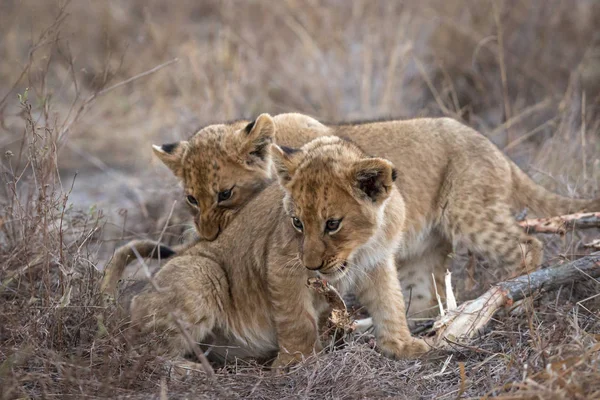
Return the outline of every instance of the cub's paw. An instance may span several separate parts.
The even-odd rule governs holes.
[[[171,360],[164,363],[163,366],[169,378],[179,381],[184,381],[188,378],[194,374],[200,374],[204,373],[204,369],[201,364],[186,360],[182,359],[174,359],[176,360]]]
[[[289,370],[293,366],[298,363],[302,361],[303,357],[300,353],[292,354],[283,352],[279,352],[278,356],[272,364],[271,367],[272,372],[276,374],[283,374]]]
[[[415,358],[420,356],[432,349],[432,346],[422,339],[411,337],[406,340],[382,340],[378,345],[381,352],[388,357],[396,359],[400,359]]]
[[[422,339],[418,338],[411,337],[410,342],[406,347],[410,357],[418,357],[426,353],[431,350],[432,350],[432,346],[426,341]]]

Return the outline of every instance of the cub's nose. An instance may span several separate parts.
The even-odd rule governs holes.
[[[202,239],[206,240],[207,241],[214,241],[218,236],[220,232],[221,231],[217,230],[213,232],[208,234],[203,235]]]
[[[196,226],[198,234],[202,240],[209,241],[213,241],[219,236],[220,232],[220,225],[213,225],[200,222],[196,222]]]
[[[323,268],[324,264],[323,260],[322,262],[321,260],[321,264],[317,266],[313,266],[305,265],[306,268],[313,271],[319,270]]]

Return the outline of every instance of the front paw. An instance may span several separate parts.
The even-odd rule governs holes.
[[[422,339],[411,337],[406,340],[400,340],[396,339],[390,340],[382,340],[378,343],[378,347],[385,356],[396,359],[406,359],[419,357],[432,349],[432,346]]]
[[[277,374],[281,374],[287,372],[289,368],[302,361],[303,357],[300,353],[293,354],[285,352],[279,352],[278,356],[274,361],[271,366],[272,371]]]
[[[205,373],[204,367],[201,364],[186,360],[182,359],[168,360],[162,365],[170,379],[173,379],[179,381],[184,381],[191,376],[195,374],[200,374]]]

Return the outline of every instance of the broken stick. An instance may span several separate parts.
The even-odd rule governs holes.
[[[600,277],[600,251],[562,265],[539,270],[529,274],[511,280],[498,283],[481,296],[471,301],[467,301],[435,322],[433,329],[436,333],[436,346],[443,347],[448,347],[451,342],[459,342],[472,337],[483,329],[489,322],[495,313],[503,307],[536,293],[555,290],[565,283],[587,279],[594,279]]]
[[[581,229],[600,228],[600,212],[595,212],[591,213],[579,213],[553,217],[547,218],[527,219],[518,223],[526,230],[527,233],[546,233],[565,234],[568,230],[575,229]]]
[[[328,318],[327,325],[324,334],[324,339],[329,340],[333,339],[334,343],[341,344],[350,333],[354,332],[356,325],[354,320],[348,312],[347,307],[342,297],[335,288],[323,279],[315,278],[310,278],[306,281],[308,287],[323,296],[331,308],[331,312]]]

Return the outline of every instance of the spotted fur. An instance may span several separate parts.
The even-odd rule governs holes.
[[[411,337],[406,323],[402,294],[393,261],[394,249],[401,238],[404,211],[402,197],[392,183],[392,164],[387,160],[368,158],[359,149],[336,138],[320,138],[306,145],[290,159],[290,163],[301,163],[302,167],[290,172],[291,184],[284,189],[276,183],[272,183],[241,207],[226,229],[213,241],[201,241],[180,256],[174,258],[154,275],[153,283],[134,296],[129,306],[133,327],[140,333],[161,332],[164,340],[157,349],[172,357],[180,357],[191,350],[173,318],[177,318],[196,342],[209,343],[214,340],[227,345],[231,352],[264,359],[278,353],[275,366],[282,366],[309,356],[322,348],[319,338],[319,323],[328,307],[326,300],[309,289],[306,284],[308,278],[330,271],[329,277],[340,291],[354,289],[373,317],[380,349],[387,355],[394,357],[413,357],[427,350],[428,346],[423,341]],[[307,221],[318,221],[312,208],[305,205],[304,196],[298,196],[291,188],[298,184],[314,193],[319,205],[343,193],[348,202],[344,207],[346,220],[337,238],[344,238],[330,254],[332,260],[346,260],[347,274],[335,273],[342,265],[333,263],[321,271],[315,272],[305,268],[306,252],[313,253],[312,244],[316,240],[313,235],[299,236],[290,222],[290,200],[297,205],[296,211]],[[359,177],[375,173],[378,177],[375,186],[380,187],[380,192],[366,194]],[[388,250],[373,257],[369,265],[355,264],[373,246]],[[326,167],[333,172],[319,179],[318,187],[312,187],[314,171]],[[360,234],[350,234],[354,229],[353,220],[362,227]],[[322,188],[331,188],[329,197],[323,197]],[[109,293],[115,290],[109,283],[103,286]],[[108,276],[115,277],[110,264]],[[284,154],[277,146],[271,148]],[[284,207],[284,195],[289,196]],[[373,243],[374,237],[382,243]]]
[[[535,183],[481,134],[449,118],[387,121],[326,127],[313,119],[299,114],[282,114],[274,118],[275,129],[261,130],[261,116],[250,130],[257,134],[247,133],[248,120],[236,124],[210,126],[200,131],[188,142],[182,142],[174,153],[156,152],[163,162],[182,178],[186,190],[196,196],[201,204],[196,222],[201,237],[213,240],[235,217],[235,213],[271,180],[272,172],[268,158],[249,164],[242,161],[247,154],[238,150],[252,148],[255,138],[266,132],[276,143],[294,148],[317,136],[330,135],[346,137],[368,153],[388,159],[396,166],[396,185],[406,204],[406,217],[404,237],[395,256],[403,286],[411,292],[411,312],[420,312],[434,305],[433,286],[430,277],[432,272],[440,282],[453,248],[458,243],[483,256],[510,275],[537,268],[542,258],[542,245],[537,239],[524,233],[513,218],[514,211],[526,207],[542,217],[583,210],[600,211],[600,199],[592,200],[570,199],[550,192]],[[216,191],[234,185],[237,189],[230,204],[220,207],[215,204]]]

